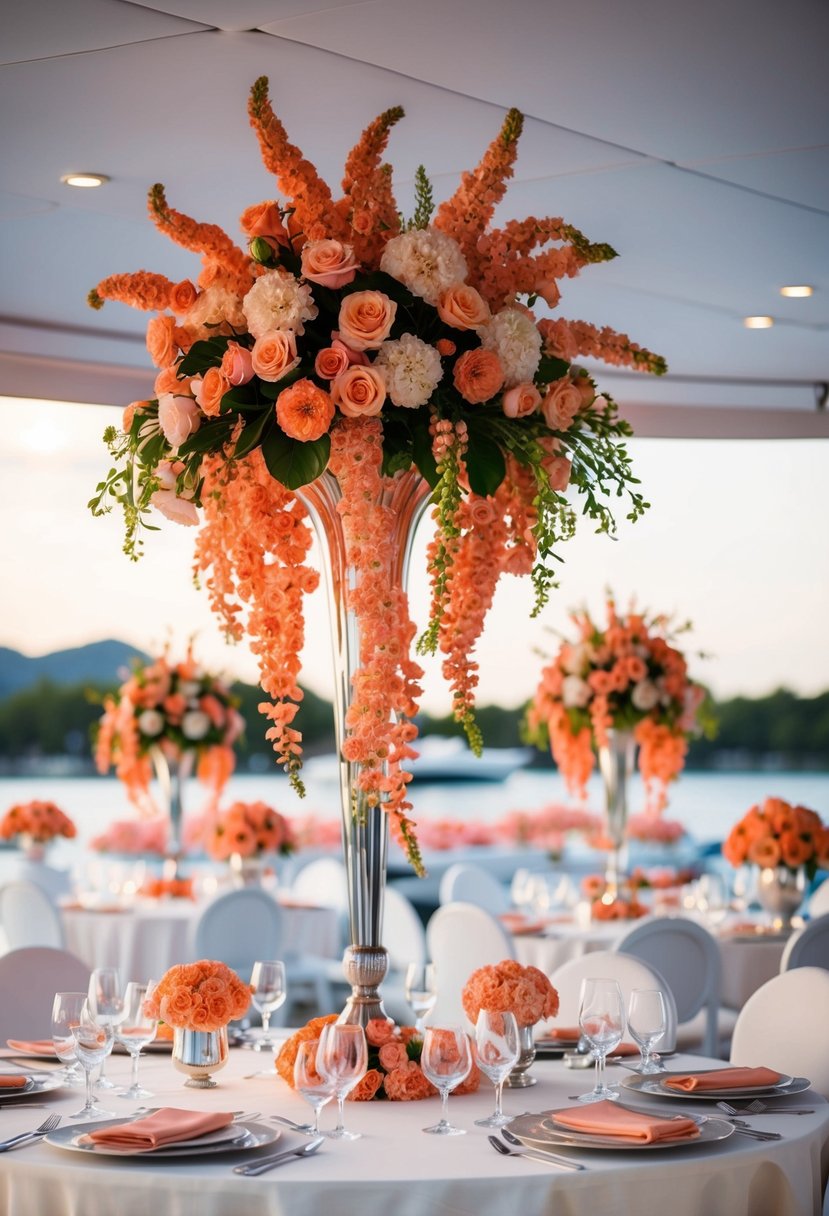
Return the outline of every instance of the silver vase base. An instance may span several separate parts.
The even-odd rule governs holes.
[[[193,1077],[184,1082],[185,1087],[190,1087],[200,1089],[206,1089],[218,1087],[218,1083],[209,1076],[203,1077]]]
[[[505,1087],[511,1089],[527,1088],[537,1084],[537,1078],[534,1077],[527,1073],[521,1073],[514,1076],[510,1075],[505,1082]]]

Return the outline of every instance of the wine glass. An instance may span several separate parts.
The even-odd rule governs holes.
[[[426,1028],[420,1062],[424,1075],[439,1091],[441,1099],[441,1116],[439,1122],[422,1130],[430,1134],[447,1135],[465,1135],[465,1129],[453,1127],[448,1120],[448,1093],[458,1086],[471,1071],[472,1057],[469,1040],[464,1029],[458,1025],[445,1028]]]
[[[727,915],[729,900],[725,878],[721,874],[713,873],[705,873],[699,879],[696,885],[696,896],[697,908],[704,916],[710,925],[715,928],[721,924]]]
[[[263,1034],[253,1045],[254,1050],[260,1051],[271,1050],[277,1046],[277,1041],[270,1037],[269,1026],[271,1014],[283,1005],[287,997],[285,964],[281,961],[258,961],[254,963],[251,976],[252,1002],[255,1008],[260,1012],[262,1019]]]
[[[667,1026],[667,1013],[663,993],[657,989],[632,989],[629,999],[627,1025],[631,1036],[640,1048],[641,1062],[634,1070],[639,1073],[648,1074],[661,1072],[660,1068],[652,1056],[653,1045],[664,1036]]]
[[[121,1020],[114,1027],[115,1038],[127,1051],[131,1057],[131,1083],[128,1089],[121,1090],[119,1096],[133,1100],[148,1098],[154,1096],[151,1092],[138,1085],[138,1071],[140,1054],[143,1047],[154,1039],[157,1027],[157,1019],[149,1016],[145,1011],[145,1004],[152,991],[153,985],[131,982],[126,987],[123,1003],[123,1014]]]
[[[615,1100],[619,1095],[605,1084],[605,1060],[608,1053],[618,1045],[622,1038],[625,1025],[624,1003],[619,983],[613,979],[586,978],[582,981],[580,1000],[579,1022],[581,1030],[596,1061],[596,1081],[594,1089],[590,1093],[580,1096],[579,1102],[593,1102],[606,1099]]]
[[[80,992],[57,992],[53,1000],[51,1025],[53,1043],[56,1055],[64,1064],[62,1080],[71,1085],[82,1084],[80,1065],[75,1050],[75,1043],[71,1027],[79,1021],[82,1008],[87,999],[87,994]]]
[[[319,1122],[320,1111],[334,1096],[334,1084],[332,1080],[326,1080],[317,1069],[316,1059],[318,1047],[318,1040],[310,1040],[300,1043],[294,1065],[294,1080],[295,1088],[312,1107],[314,1112],[314,1124],[298,1125],[298,1130],[315,1135],[328,1133],[320,1133]]]
[[[498,1128],[512,1121],[512,1117],[504,1115],[502,1111],[502,1094],[504,1082],[510,1071],[518,1060],[520,1051],[518,1026],[514,1015],[510,1012],[494,1012],[481,1009],[476,1022],[477,1065],[495,1085],[495,1109],[492,1115],[474,1121],[477,1126]]]
[[[437,999],[436,974],[434,963],[410,963],[407,968],[405,980],[405,996],[415,1015],[415,1028],[419,1036],[423,1034],[425,1017],[433,1008]]]
[[[124,1006],[118,969],[110,966],[93,969],[91,974],[88,989],[88,999],[92,1015],[99,1024],[115,1025],[122,1015]],[[102,1060],[96,1086],[105,1089],[115,1089],[116,1085],[105,1076],[105,1064]]]
[[[93,1100],[93,1073],[111,1051],[113,1043],[113,1026],[111,1022],[99,1023],[95,1018],[87,1000],[82,1007],[78,1022],[73,1024],[71,1029],[75,1042],[76,1055],[85,1073],[86,1085],[86,1101],[82,1109],[69,1118],[86,1121],[110,1117],[114,1113],[103,1108]]]
[[[357,1025],[330,1023],[323,1027],[315,1059],[317,1070],[326,1082],[330,1083],[338,1104],[338,1125],[325,1135],[337,1139],[355,1139],[360,1137],[360,1133],[348,1132],[344,1126],[344,1101],[346,1096],[357,1084],[367,1071],[368,1057],[367,1045],[363,1028]]]

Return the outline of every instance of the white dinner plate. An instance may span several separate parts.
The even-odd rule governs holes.
[[[621,1083],[623,1087],[639,1093],[661,1098],[685,1100],[701,1100],[713,1102],[724,1099],[762,1098],[766,1099],[786,1096],[799,1093],[809,1088],[811,1083],[807,1078],[797,1077],[783,1077],[778,1084],[768,1087],[756,1087],[732,1088],[714,1091],[681,1091],[667,1087],[664,1082],[666,1077],[688,1075],[688,1071],[671,1073],[667,1072],[653,1076],[633,1075],[625,1077]]]
[[[281,1134],[279,1130],[260,1123],[249,1121],[237,1121],[225,1128],[219,1129],[195,1140],[183,1141],[150,1151],[96,1145],[92,1143],[79,1143],[80,1138],[97,1129],[109,1126],[118,1126],[131,1121],[122,1119],[110,1119],[104,1121],[64,1127],[57,1129],[45,1136],[45,1142],[56,1147],[85,1153],[100,1157],[126,1157],[152,1160],[243,1151],[247,1151],[275,1143]]]
[[[0,1092],[0,1102],[4,1105],[10,1100],[18,1098],[27,1098],[59,1088],[64,1082],[62,1076],[56,1074],[44,1073],[28,1077],[28,1085],[22,1088],[10,1089],[3,1088]]]
[[[509,1126],[509,1130],[528,1148],[548,1149],[554,1146],[607,1151],[651,1151],[688,1148],[702,1144],[708,1144],[726,1139],[736,1131],[734,1125],[725,1119],[690,1116],[699,1126],[699,1136],[689,1139],[679,1139],[675,1141],[649,1143],[622,1138],[589,1134],[556,1125],[552,1114],[518,1116]]]

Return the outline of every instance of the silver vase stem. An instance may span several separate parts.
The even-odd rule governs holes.
[[[606,829],[611,845],[607,861],[603,902],[611,903],[618,898],[622,876],[621,854],[624,847],[628,813],[627,800],[627,789],[632,772],[636,745],[632,731],[611,729],[607,732],[608,742],[598,750],[599,766],[604,785],[606,813]]]

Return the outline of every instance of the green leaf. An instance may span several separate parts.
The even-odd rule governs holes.
[[[234,424],[234,420],[228,416],[214,420],[203,426],[179,447],[177,456],[182,457],[196,453],[204,453],[210,451],[218,450],[227,439]]]
[[[233,455],[236,459],[240,459],[250,453],[260,441],[266,424],[272,416],[269,410],[263,412],[260,416],[247,423],[235,446]]]
[[[255,380],[245,384],[232,387],[224,394],[221,400],[221,412],[246,412],[254,408],[263,408],[263,403],[257,392]]]
[[[551,355],[543,355],[540,360],[535,378],[536,382],[547,383],[563,378],[568,373],[570,365],[567,361]]]
[[[259,380],[259,390],[263,396],[270,400],[275,401],[283,390],[300,379],[307,376],[307,370],[299,365],[275,382]]]
[[[470,487],[477,495],[486,496],[493,495],[506,476],[506,464],[504,456],[498,444],[486,435],[477,432],[469,431],[468,446],[465,458]]]
[[[219,365],[231,339],[227,336],[217,336],[212,338],[195,342],[178,366],[178,373],[179,377],[198,375],[210,368]]]
[[[291,439],[279,429],[275,429],[262,441],[262,451],[268,469],[272,476],[288,489],[296,489],[315,480],[327,468],[330,452],[330,437],[326,434],[316,441],[303,442]]]
[[[413,459],[419,471],[433,490],[438,485],[440,478],[432,451],[432,441],[427,429],[418,426],[413,433]]]

